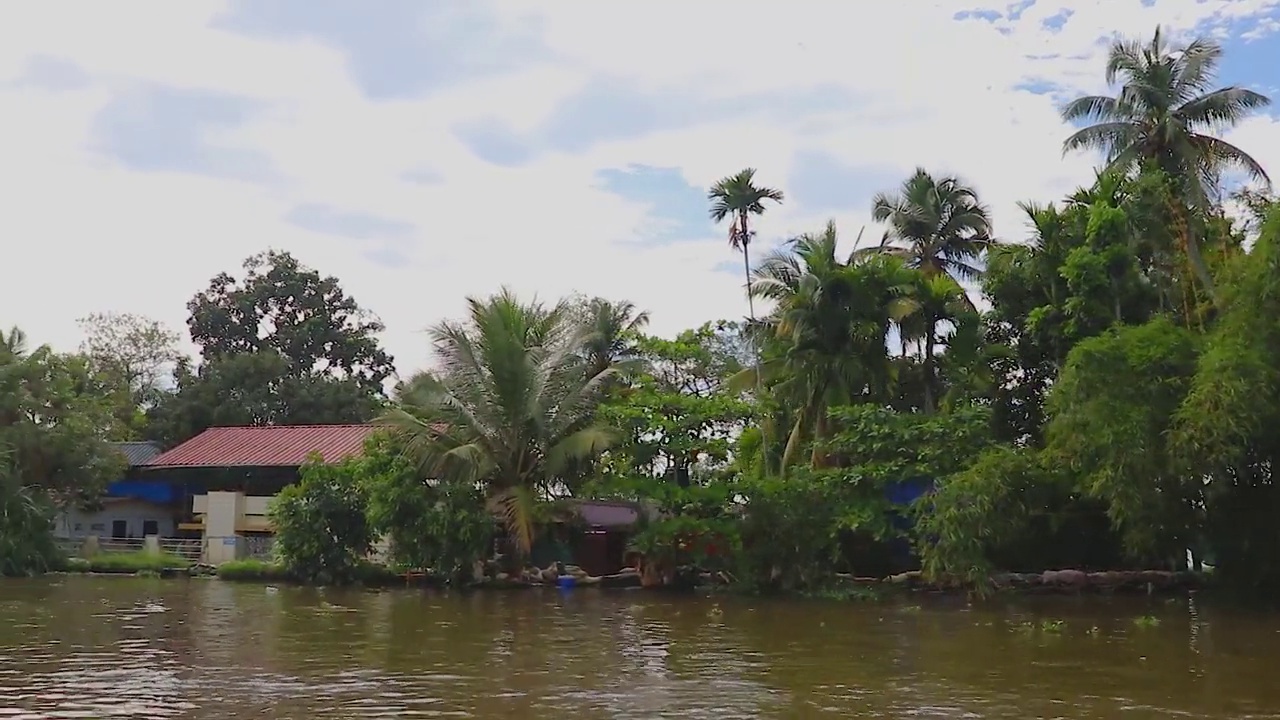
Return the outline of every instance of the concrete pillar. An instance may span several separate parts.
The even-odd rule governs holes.
[[[215,566],[238,558],[243,552],[243,539],[236,529],[244,510],[244,494],[239,492],[216,491],[208,493],[206,513],[204,518],[205,528],[205,563]]]
[[[161,554],[161,548],[158,535],[147,535],[144,539],[144,543],[143,552],[147,554],[156,555]]]
[[[85,558],[91,558],[98,554],[99,550],[99,538],[95,535],[86,536],[82,549],[82,556]]]

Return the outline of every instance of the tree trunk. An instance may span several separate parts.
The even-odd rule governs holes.
[[[934,362],[935,334],[934,328],[929,328],[926,334],[923,363],[924,375],[924,412],[929,413],[934,412],[933,386],[934,382]]]
[[[1211,302],[1216,306],[1218,301],[1215,285],[1201,254],[1198,241],[1192,237],[1185,207],[1182,202],[1175,202],[1170,198],[1169,203],[1171,213],[1193,273],[1204,288]]]
[[[754,323],[755,319],[754,306],[754,300],[752,292],[752,284],[749,257],[749,244],[750,238],[746,219],[745,216],[740,219],[740,229],[742,236],[740,239],[744,263],[744,273],[746,284],[746,290],[749,308],[749,319]]]
[[[751,240],[747,215],[743,213],[738,216],[738,229],[741,234],[739,238],[744,262],[744,269],[750,321],[754,326],[755,318],[749,257],[749,245]],[[754,381],[756,402],[760,402],[763,398],[761,373],[760,352],[755,339],[755,327],[749,335],[754,363]],[[768,469],[767,445],[763,417],[758,423],[761,436],[761,445],[760,456],[762,469],[767,475]],[[785,464],[780,471],[785,473]]]

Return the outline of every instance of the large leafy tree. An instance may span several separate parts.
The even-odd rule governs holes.
[[[183,354],[178,349],[179,335],[155,320],[131,313],[92,313],[78,321],[85,333],[81,349],[94,371],[118,391],[119,399],[117,415],[131,436],[136,436],[145,425],[147,412],[157,406],[172,389],[173,373]]]
[[[194,370],[184,361],[175,370],[177,392],[163,399],[152,411],[148,435],[166,443],[178,443],[213,425],[332,424],[365,422],[379,414],[384,399],[383,384],[393,371],[391,357],[380,347],[376,335],[384,327],[340,288],[337,280],[304,267],[286,253],[268,252],[245,261],[246,275],[240,281],[222,273],[188,304],[191,313],[188,324],[194,342],[201,347],[201,364]]]
[[[935,177],[922,168],[917,168],[896,193],[879,193],[872,199],[872,218],[888,226],[880,246],[864,250],[868,254],[880,253],[899,257],[928,276],[945,274],[960,282],[975,279],[982,273],[978,263],[992,243],[990,218],[987,208],[980,202],[975,190],[955,176]]]
[[[624,385],[614,390],[601,408],[600,417],[620,431],[620,442],[603,463],[600,474],[608,481],[661,477],[683,487],[698,479],[699,472],[721,467],[729,458],[731,439],[749,416],[749,407],[729,385],[728,379],[741,370],[742,364],[724,338],[738,332],[735,324],[720,322],[683,332],[673,339],[643,336],[638,339],[637,351],[642,367],[628,374]]]
[[[123,457],[105,441],[119,433],[118,422],[112,411],[111,390],[93,371],[84,356],[59,354],[46,346],[29,349],[24,333],[15,328],[7,333],[0,332],[0,446],[8,455],[7,461],[19,485],[37,489],[60,507],[95,503],[107,484],[118,477],[124,466]]]
[[[465,322],[442,322],[432,330],[439,369],[407,382],[400,394],[400,407],[387,416],[406,452],[429,477],[484,485],[491,507],[505,525],[518,551],[529,553],[535,535],[540,503],[559,491],[567,471],[583,461],[597,457],[614,442],[615,433],[594,419],[605,385],[616,374],[613,365],[591,374],[582,349],[592,337],[592,326],[580,321],[566,301],[550,307],[537,302],[525,303],[506,291],[487,299],[469,298],[469,315]]]
[[[225,273],[215,276],[208,287],[189,302],[189,330],[205,361],[228,355],[272,350],[287,362],[290,375],[324,374],[341,378],[350,378],[372,393],[381,393],[383,383],[394,371],[391,357],[380,347],[376,336],[385,326],[344,291],[335,277],[325,277],[301,264],[289,253],[271,251],[251,257],[244,262],[245,276],[240,281]]]
[[[289,371],[289,363],[275,351],[265,350],[218,357],[193,369],[185,362],[179,363],[175,375],[176,391],[166,396],[149,414],[146,436],[168,446],[179,443],[210,427],[247,425],[350,424],[368,422],[383,409],[383,401],[352,378],[339,378],[318,374],[295,375]]]
[[[1173,44],[1158,28],[1149,41],[1126,39],[1112,43],[1105,70],[1107,82],[1118,90],[1115,96],[1091,95],[1076,99],[1063,107],[1062,117],[1069,122],[1088,123],[1064,140],[1064,152],[1084,149],[1104,151],[1108,169],[1129,173],[1144,165],[1157,168],[1171,178],[1184,201],[1200,211],[1206,211],[1217,197],[1223,172],[1235,169],[1269,185],[1267,173],[1251,155],[1211,133],[1234,126],[1252,113],[1270,104],[1269,97],[1237,86],[1216,87],[1216,71],[1223,54],[1220,44],[1201,38],[1182,46]],[[1214,284],[1197,241],[1182,227],[1184,248],[1194,273],[1212,298],[1215,294]]]
[[[755,168],[747,168],[734,175],[728,176],[716,182],[708,192],[708,199],[711,203],[710,216],[717,223],[730,219],[728,238],[731,248],[742,253],[743,258],[750,317],[755,320],[754,299],[751,290],[752,280],[749,247],[754,239],[754,232],[751,228],[751,217],[762,215],[766,209],[765,201],[780,203],[784,200],[783,191],[755,184]]]

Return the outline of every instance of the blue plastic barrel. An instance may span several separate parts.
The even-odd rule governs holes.
[[[576,578],[569,575],[562,575],[558,577],[557,583],[559,588],[564,589],[569,589],[575,587],[576,583]]]

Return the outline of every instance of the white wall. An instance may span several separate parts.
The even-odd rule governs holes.
[[[176,528],[172,508],[134,499],[106,499],[103,511],[95,513],[85,513],[76,509],[59,516],[55,525],[55,536],[63,538],[82,538],[90,536],[111,537],[113,521],[122,520],[128,524],[127,535],[142,539],[144,521],[153,520],[157,522],[160,537],[174,537]]]

